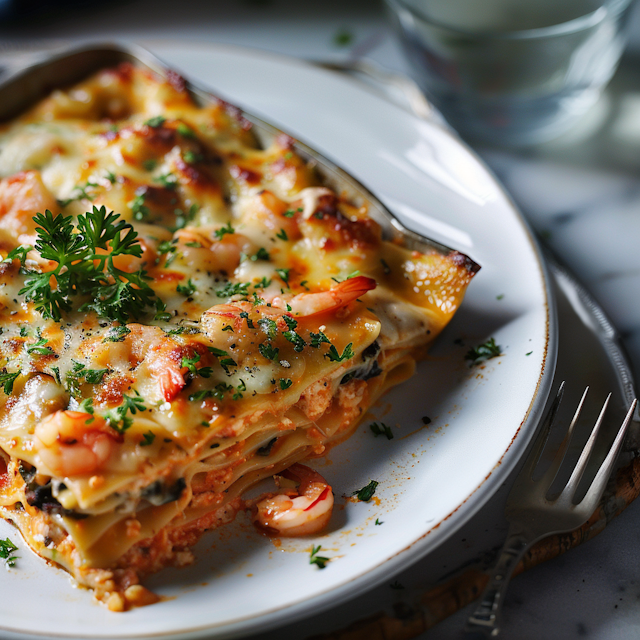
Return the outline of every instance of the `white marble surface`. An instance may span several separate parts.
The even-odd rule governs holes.
[[[635,367],[640,371],[640,210],[640,60],[633,57],[640,48],[640,29],[635,28],[629,54],[605,97],[581,126],[559,140],[526,152],[510,153],[492,150],[479,150],[534,226],[596,296],[621,331]],[[212,1],[141,0],[85,7],[36,21],[0,29],[0,51],[46,42],[118,37],[135,41],[152,36],[216,41],[251,46],[314,59],[344,59],[365,54],[378,63],[395,70],[406,70],[401,54],[390,33],[382,6],[364,0],[311,3],[289,0],[216,2]],[[623,640],[640,636],[640,501],[635,502],[595,540],[515,579],[506,602],[504,637],[518,640],[593,638],[599,640]],[[461,611],[425,634],[424,638],[451,640],[462,637],[461,631],[467,611]],[[344,28],[355,36],[352,43],[343,48],[334,43],[334,35]]]

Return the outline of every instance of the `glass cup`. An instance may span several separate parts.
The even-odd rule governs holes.
[[[416,80],[431,101],[463,136],[474,140],[509,146],[526,145],[550,139],[562,133],[594,104],[615,71],[625,44],[625,28],[633,0],[385,0],[392,12]]]

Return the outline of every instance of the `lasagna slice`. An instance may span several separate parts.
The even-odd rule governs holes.
[[[17,526],[34,552],[64,568],[114,611],[154,600],[139,583],[144,576],[167,566],[192,562],[191,548],[205,531],[230,521],[245,506],[243,492],[266,477],[282,474],[301,461],[321,455],[350,435],[367,409],[385,390],[412,375],[417,360],[454,314],[478,266],[458,252],[409,250],[400,242],[383,240],[381,226],[368,215],[368,208],[326,186],[288,137],[278,135],[268,147],[260,146],[243,114],[219,99],[198,105],[179,76],[161,78],[127,63],[101,72],[73,87],[55,92],[0,130],[0,515]]]

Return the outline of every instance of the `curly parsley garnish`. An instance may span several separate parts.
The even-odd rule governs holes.
[[[131,318],[138,319],[154,302],[155,294],[147,282],[149,278],[143,269],[131,273],[117,269],[112,259],[120,254],[141,257],[142,252],[137,233],[131,225],[119,219],[120,215],[93,207],[94,211],[78,216],[75,229],[72,216],[59,215],[55,216],[48,210],[44,214],[38,213],[33,219],[37,224],[38,239],[35,247],[43,258],[58,263],[54,270],[42,273],[22,268],[26,274],[25,285],[19,292],[25,299],[36,303],[36,308],[44,318],[60,321],[63,313],[73,309],[71,298],[75,296],[85,296],[90,299],[79,307],[80,311],[93,310],[101,317],[124,323]]]
[[[465,355],[465,359],[470,361],[473,366],[489,359],[502,355],[502,351],[500,346],[496,344],[494,336],[489,339],[489,340],[475,348],[471,348]]]

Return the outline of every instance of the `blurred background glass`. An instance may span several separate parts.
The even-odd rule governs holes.
[[[633,0],[387,0],[415,78],[430,99],[461,134],[469,139],[501,145],[521,145],[540,142],[560,134],[596,102],[602,90],[614,73],[625,45],[627,20]]]

